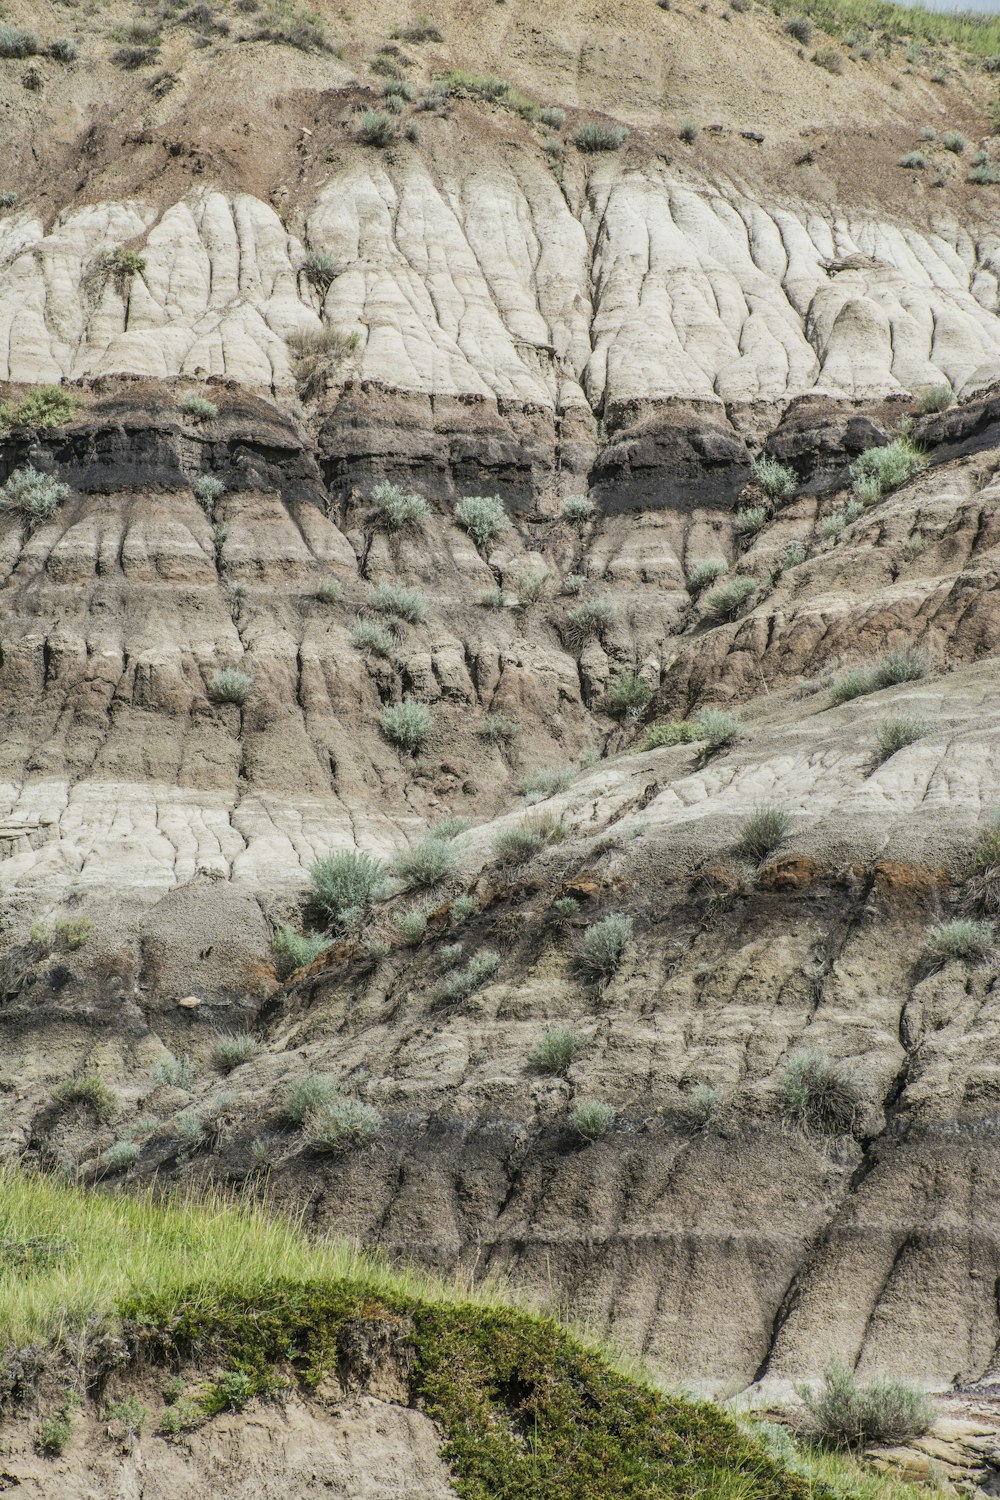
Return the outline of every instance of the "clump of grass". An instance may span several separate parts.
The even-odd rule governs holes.
[[[838,76],[843,74],[845,65],[843,54],[835,47],[828,46],[817,49],[813,56],[813,62],[830,73]]]
[[[432,712],[427,705],[412,699],[407,699],[398,704],[386,706],[380,717],[380,726],[386,739],[397,748],[413,755],[419,752],[427,741],[433,726]]]
[[[367,1145],[375,1139],[382,1127],[382,1118],[377,1109],[366,1103],[349,1099],[338,1099],[311,1112],[305,1122],[304,1141],[310,1149],[323,1154],[338,1155]]]
[[[431,826],[430,833],[434,837],[442,839],[454,839],[474,826],[474,820],[461,816],[450,816],[436,822]]]
[[[556,106],[544,106],[539,111],[539,122],[553,130],[560,131],[565,126],[566,112],[563,108]]]
[[[735,533],[741,537],[749,537],[757,534],[767,522],[768,516],[767,508],[763,506],[750,506],[741,508],[735,515],[733,524]]]
[[[806,560],[807,552],[803,544],[796,542],[788,544],[781,556],[781,567],[786,568],[791,568],[799,565]]]
[[[300,935],[286,925],[276,930],[271,939],[271,950],[282,978],[286,978],[297,969],[308,966],[331,946],[331,939],[315,932]]]
[[[382,583],[369,590],[368,607],[375,612],[415,624],[425,622],[428,614],[426,600],[421,591],[394,584]]]
[[[608,686],[605,698],[607,711],[614,716],[630,716],[635,717],[647,707],[653,698],[653,690],[636,671],[627,671],[615,675]]]
[[[479,546],[486,547],[509,529],[511,524],[503,504],[499,497],[469,496],[461,499],[454,508],[454,514],[457,524],[468,533]]]
[[[567,921],[579,913],[580,903],[577,899],[571,896],[564,896],[554,900],[552,904],[552,911],[560,921]]]
[[[986,828],[975,841],[970,854],[967,871],[966,895],[972,907],[984,915],[1000,915],[1000,815],[994,814],[989,821]]]
[[[633,919],[623,914],[615,913],[588,927],[585,932],[578,955],[580,967],[586,975],[592,979],[607,982],[619,968],[633,933]]]
[[[926,735],[929,727],[926,722],[910,715],[902,715],[883,721],[879,727],[876,752],[874,762],[877,767],[901,750],[916,742]]]
[[[772,805],[758,807],[744,820],[739,837],[734,848],[737,853],[759,863],[773,853],[788,839],[792,821],[785,809]]]
[[[700,738],[699,726],[683,719],[682,721],[671,721],[650,726],[647,730],[641,748],[644,751],[694,742]]]
[[[59,61],[68,63],[75,60],[79,50],[77,41],[69,37],[60,37],[53,40],[49,47],[49,55]]]
[[[505,867],[515,867],[527,863],[550,841],[547,829],[539,823],[525,823],[501,831],[493,841],[493,854],[498,864]]]
[[[578,149],[586,153],[594,153],[620,150],[625,144],[628,138],[627,128],[602,122],[585,122],[580,125],[574,134],[573,140]]]
[[[200,420],[209,420],[218,417],[218,408],[216,404],[194,392],[189,391],[185,394],[180,402],[181,410],[186,414]]]
[[[799,1386],[797,1392],[805,1404],[804,1420],[800,1423],[809,1437],[836,1448],[861,1449],[872,1444],[893,1445],[904,1443],[925,1433],[932,1424],[935,1416],[933,1405],[921,1391],[903,1382],[879,1379],[865,1386],[860,1385],[853,1373],[835,1364],[827,1368],[820,1386]]]
[[[699,711],[695,721],[699,739],[704,740],[709,751],[714,752],[730,747],[743,737],[744,729],[742,722],[738,716],[721,710],[707,708]]]
[[[941,967],[948,962],[957,961],[973,965],[981,963],[993,952],[995,945],[995,932],[991,922],[966,919],[956,919],[931,926],[925,940],[925,955],[930,967]]]
[[[926,387],[918,393],[916,400],[917,409],[919,413],[925,415],[941,412],[952,405],[954,397],[951,387],[946,385],[938,385]]]
[[[72,418],[80,404],[80,397],[53,384],[42,384],[16,404],[0,403],[0,427],[21,426],[37,429],[50,429],[64,424]]]
[[[578,596],[586,585],[588,581],[585,575],[577,574],[567,574],[564,578],[562,583],[561,590],[562,594],[572,597]]]
[[[926,657],[913,647],[891,652],[870,664],[854,668],[834,679],[831,689],[831,700],[836,705],[902,683],[921,679],[928,673],[928,663]]]
[[[410,887],[425,888],[434,885],[449,877],[454,872],[456,861],[455,852],[449,840],[431,835],[398,856],[395,863],[395,874]]]
[[[342,583],[331,576],[327,576],[321,579],[315,590],[315,598],[323,604],[332,605],[340,603],[344,596],[344,589]]]
[[[327,252],[314,250],[307,253],[302,265],[302,271],[309,283],[321,292],[326,292],[338,274],[339,268],[335,258]]]
[[[708,1085],[703,1084],[695,1086],[685,1098],[681,1107],[681,1120],[686,1130],[694,1132],[706,1129],[721,1107],[724,1097],[721,1089]]]
[[[363,913],[372,903],[386,897],[389,889],[388,870],[381,860],[362,851],[344,851],[318,860],[313,864],[310,874],[312,902],[326,917],[330,924],[342,924]]]
[[[519,604],[523,607],[530,607],[544,597],[552,577],[551,573],[545,570],[521,568],[513,571],[511,579]]]
[[[25,28],[20,28],[5,22],[0,22],[0,58],[23,58],[35,55],[39,51],[37,34]]]
[[[967,182],[977,185],[995,185],[1000,184],[1000,165],[988,162],[984,162],[973,166],[967,175]]]
[[[587,497],[583,495],[576,495],[565,498],[561,507],[561,514],[564,519],[576,522],[588,521],[593,515],[595,510],[594,503]]]
[[[885,445],[866,450],[851,464],[850,473],[856,489],[859,481],[877,482],[880,494],[889,492],[907,481],[920,466],[922,456],[908,437],[900,437]]]
[[[463,894],[452,901],[450,914],[453,922],[457,924],[465,921],[479,910],[477,899],[471,895]]]
[[[337,1079],[330,1074],[312,1074],[293,1083],[285,1090],[282,1108],[283,1115],[289,1122],[302,1126],[314,1112],[330,1106],[340,1098],[340,1088]]]
[[[74,918],[58,918],[54,924],[54,932],[57,939],[68,951],[77,951],[85,946],[93,931],[93,921],[88,916],[84,915]]]
[[[211,1051],[211,1062],[213,1067],[225,1076],[258,1055],[261,1049],[260,1039],[247,1033],[236,1035],[221,1035],[216,1038]]]
[[[37,471],[29,464],[14,471],[0,490],[0,509],[12,510],[18,512],[26,524],[29,531],[52,518],[60,502],[69,494],[68,486],[58,481],[48,474]]]
[[[236,669],[228,668],[215,672],[209,680],[209,695],[216,704],[233,704],[243,707],[249,695],[253,684],[252,676]]]
[[[565,1076],[572,1064],[588,1044],[588,1038],[573,1028],[566,1026],[547,1027],[531,1049],[528,1062],[535,1071],[553,1076]]]
[[[137,1163],[140,1155],[140,1148],[134,1141],[126,1140],[121,1140],[114,1143],[103,1152],[100,1160],[105,1171],[109,1173],[120,1173],[128,1171]]]
[[[59,1103],[65,1105],[80,1103],[90,1109],[101,1123],[106,1124],[115,1119],[121,1110],[121,1102],[117,1093],[96,1074],[86,1074],[79,1077],[64,1081],[53,1090],[52,1096]]]
[[[522,777],[518,784],[518,792],[530,802],[538,802],[567,789],[571,785],[576,774],[576,767],[572,765],[565,765],[531,772]]]
[[[918,150],[915,150],[904,153],[899,159],[899,166],[906,169],[915,170],[924,170],[927,166],[927,159],[926,154]]]
[[[169,1054],[150,1069],[151,1081],[155,1087],[169,1087],[190,1091],[194,1085],[196,1076],[194,1067],[190,1059],[185,1055],[177,1056]]]
[[[184,1151],[188,1153],[193,1153],[201,1148],[205,1144],[206,1134],[202,1120],[191,1110],[182,1110],[175,1118],[173,1122],[173,1133],[181,1141]]]
[[[697,594],[724,575],[728,570],[728,565],[724,558],[718,557],[704,560],[694,565],[689,572],[687,580],[687,586],[690,593]]]
[[[723,622],[733,620],[754,596],[760,587],[757,579],[740,575],[734,578],[727,583],[706,593],[703,599],[703,605],[706,615],[717,622]]]
[[[399,485],[384,481],[375,486],[373,493],[376,523],[392,533],[407,530],[416,530],[430,519],[430,510],[426,501],[419,495],[407,492]]]
[[[602,1101],[583,1101],[568,1115],[568,1123],[571,1129],[584,1140],[591,1143],[607,1136],[614,1128],[616,1117],[614,1109]]]
[[[479,606],[494,611],[501,611],[512,602],[509,597],[500,586],[483,592],[479,595],[477,602]]]
[[[321,393],[332,365],[355,351],[361,342],[358,330],[345,330],[325,324],[321,328],[289,333],[286,342],[292,357],[296,382],[304,398],[309,399]]]
[[[568,645],[579,647],[591,638],[598,638],[617,621],[618,615],[615,605],[608,599],[594,599],[585,602],[568,611],[563,622],[563,633]]]
[[[104,1414],[106,1422],[121,1435],[133,1437],[140,1436],[148,1421],[149,1412],[135,1397],[131,1396],[118,1401],[111,1401],[106,1404]]]
[[[960,130],[950,130],[943,133],[940,138],[941,145],[947,150],[955,154],[962,154],[968,145],[968,140]]]
[[[697,123],[691,120],[685,120],[681,124],[678,130],[678,135],[679,139],[688,144],[693,144],[700,134],[700,128]]]
[[[518,726],[515,720],[500,712],[494,712],[486,715],[478,731],[481,738],[492,744],[508,743],[515,737],[518,731]]]
[[[813,34],[813,25],[807,16],[800,15],[794,15],[787,18],[785,22],[785,31],[803,46],[807,46],[811,42]]]
[[[864,506],[861,498],[857,497],[841,509],[832,513],[821,519],[819,528],[822,535],[829,538],[837,538],[848,524],[855,520],[862,514]]]
[[[844,1066],[815,1050],[807,1049],[790,1058],[780,1081],[779,1094],[781,1105],[787,1115],[801,1124],[832,1133],[848,1133],[853,1130],[861,1111],[861,1098],[853,1078]]]
[[[420,910],[397,914],[395,921],[397,929],[404,940],[409,943],[418,943],[426,934],[428,922],[427,912]]]
[[[386,110],[368,110],[362,114],[359,126],[358,135],[361,142],[366,145],[383,148],[393,143],[397,137],[397,126],[392,113]]]
[[[386,626],[377,621],[357,617],[351,627],[351,642],[357,649],[383,658],[390,658],[394,653],[396,646],[396,638]]]
[[[438,988],[438,998],[445,1003],[454,1003],[466,999],[496,973],[501,963],[500,955],[492,950],[482,950],[471,958],[465,966],[453,970],[443,978]]]

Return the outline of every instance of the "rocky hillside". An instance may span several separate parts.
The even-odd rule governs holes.
[[[357,17],[266,2],[71,11],[11,2],[0,35],[0,93],[13,144],[0,175],[0,858],[4,1154],[113,1186],[149,1178],[254,1185],[410,1262],[503,1274],[622,1339],[664,1374],[715,1391],[818,1374],[830,1359],[939,1386],[994,1379],[998,1362],[996,877],[1000,351],[994,74],[963,46],[791,20],[760,5],[447,3],[425,18],[386,0]],[[315,863],[355,852],[380,861],[367,892],[331,895]]]

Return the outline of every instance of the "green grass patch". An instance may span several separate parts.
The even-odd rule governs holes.
[[[900,43],[915,40],[941,45],[951,44],[976,58],[991,58],[1000,53],[1000,16],[962,12],[933,12],[920,5],[905,6],[886,0],[771,0],[772,7],[780,15],[796,14],[808,17],[830,35],[847,37],[860,31],[869,31],[876,36]]]

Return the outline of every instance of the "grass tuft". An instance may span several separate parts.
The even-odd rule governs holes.
[[[812,1437],[835,1448],[860,1449],[871,1444],[892,1445],[904,1443],[925,1433],[934,1421],[934,1407],[928,1398],[916,1388],[902,1382],[878,1379],[862,1387],[853,1372],[832,1364],[825,1372],[821,1385],[796,1387],[806,1407],[801,1426]]]
[[[779,1094],[783,1110],[791,1118],[801,1124],[834,1134],[852,1132],[861,1112],[861,1098],[853,1078],[844,1066],[816,1050],[806,1049],[790,1058],[780,1081]]]
[[[759,863],[777,850],[788,838],[792,821],[789,815],[783,808],[776,806],[759,806],[744,821],[739,838],[735,846],[735,852]]]
[[[532,1048],[529,1057],[529,1063],[535,1071],[548,1075],[565,1076],[574,1061],[588,1045],[588,1038],[573,1028],[566,1026],[554,1026],[546,1029]]]

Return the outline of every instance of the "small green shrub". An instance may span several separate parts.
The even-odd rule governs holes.
[[[535,1071],[548,1075],[565,1076],[574,1061],[588,1045],[588,1038],[571,1027],[565,1026],[547,1027],[532,1048],[529,1057],[529,1063]]]
[[[843,508],[828,515],[819,521],[819,528],[822,535],[828,538],[837,538],[843,531],[847,525],[859,517],[863,510],[863,503],[860,497],[851,502]]]
[[[433,837],[444,839],[452,839],[467,831],[474,826],[474,820],[460,816],[451,816],[440,820],[431,826],[430,833]]]
[[[556,132],[562,130],[565,124],[566,116],[565,110],[557,106],[547,106],[540,109],[539,114],[539,122]]]
[[[211,1052],[211,1063],[218,1072],[226,1075],[258,1055],[261,1049],[260,1039],[250,1034],[231,1035],[221,1035],[216,1039]]]
[[[282,1110],[284,1117],[290,1122],[301,1126],[314,1113],[333,1104],[340,1096],[339,1083],[332,1074],[314,1074],[298,1081],[287,1088],[284,1095]]]
[[[380,715],[380,727],[387,740],[396,747],[411,754],[419,752],[429,737],[433,724],[432,712],[427,705],[411,699],[407,699],[399,704],[387,706]]]
[[[909,715],[901,715],[895,718],[884,720],[879,727],[875,763],[879,766],[900,750],[916,742],[926,735],[929,727],[926,722]]]
[[[311,11],[301,11],[284,0],[271,0],[263,7],[264,15],[252,34],[254,40],[289,46],[304,51],[330,51],[325,27],[320,17]]]
[[[1000,815],[994,814],[989,821],[986,828],[976,840],[970,853],[966,875],[966,897],[972,907],[983,915],[993,916],[1000,915]]]
[[[233,704],[242,707],[246,702],[253,684],[252,676],[236,669],[227,668],[215,672],[209,680],[209,696],[216,704]]]
[[[578,149],[586,153],[594,153],[620,150],[626,143],[629,133],[626,127],[598,122],[585,122],[578,127],[573,138],[574,142]]]
[[[53,40],[49,47],[49,55],[59,61],[67,63],[74,61],[78,54],[78,44],[75,39],[67,37],[61,37]]]
[[[74,918],[58,918],[54,923],[54,934],[59,943],[70,951],[77,951],[85,946],[94,929],[92,919],[84,915]]]
[[[651,726],[647,730],[641,748],[644,751],[694,742],[700,738],[699,726],[688,721],[669,721]]]
[[[5,190],[0,193],[0,208],[8,209],[17,205],[18,197],[15,192]]]
[[[567,789],[572,783],[576,774],[576,767],[571,764],[532,772],[521,778],[518,784],[518,792],[530,802],[538,802]]]
[[[602,1101],[583,1101],[568,1115],[568,1123],[571,1129],[585,1141],[593,1142],[605,1137],[613,1130],[616,1118],[614,1109]]]
[[[492,744],[508,743],[517,735],[518,726],[515,720],[500,712],[494,712],[486,715],[478,731],[481,738]]]
[[[351,640],[353,645],[361,651],[385,658],[391,658],[396,648],[396,639],[392,632],[380,622],[357,617],[351,627]]]
[[[337,1099],[309,1113],[305,1124],[304,1139],[309,1148],[318,1153],[336,1155],[367,1145],[378,1135],[382,1125],[382,1116],[373,1106],[352,1099]]]
[[[967,181],[972,184],[979,185],[995,185],[1000,184],[1000,166],[992,163],[982,163],[972,167],[967,176]]]
[[[415,624],[425,622],[428,614],[426,600],[423,594],[418,590],[385,583],[381,583],[369,591],[368,607],[375,612]]]
[[[419,888],[429,887],[447,878],[454,872],[456,861],[455,852],[449,840],[431,835],[398,856],[395,865],[395,874],[409,886]]]
[[[589,520],[593,516],[595,509],[593,502],[587,497],[583,495],[576,495],[566,498],[563,502],[561,508],[561,514],[564,519],[576,522]]]
[[[697,123],[691,120],[685,120],[681,124],[678,130],[678,136],[680,140],[688,144],[693,144],[700,134],[700,128]]]
[[[731,746],[742,738],[744,731],[742,722],[738,716],[717,709],[703,709],[698,714],[695,722],[699,738],[705,741],[710,751],[714,752]]]
[[[613,677],[607,689],[605,701],[609,713],[615,716],[636,716],[646,708],[654,696],[653,690],[642,678],[638,672],[626,671]]]
[[[552,904],[552,911],[560,921],[566,921],[577,915],[580,909],[580,902],[572,896],[558,897]]]
[[[588,580],[585,575],[575,574],[567,574],[563,580],[561,590],[564,595],[573,597],[578,596],[586,585]]]
[[[606,981],[610,979],[620,966],[633,932],[633,919],[623,914],[615,913],[588,927],[584,935],[578,955],[581,969],[592,979]]]
[[[134,1141],[126,1140],[120,1140],[106,1149],[102,1155],[101,1162],[105,1170],[109,1173],[121,1173],[130,1170],[138,1161],[140,1154],[140,1149]]]
[[[141,1435],[148,1421],[149,1412],[133,1395],[118,1401],[107,1402],[104,1413],[106,1422],[120,1435],[137,1437]]]
[[[89,1108],[100,1122],[106,1124],[114,1120],[120,1112],[121,1104],[118,1094],[105,1083],[97,1074],[87,1074],[64,1082],[53,1089],[53,1098],[62,1105],[80,1103]]]
[[[928,1397],[914,1387],[902,1382],[878,1379],[862,1387],[852,1372],[832,1364],[824,1373],[822,1384],[817,1387],[801,1386],[796,1390],[806,1406],[803,1426],[809,1438],[836,1448],[861,1449],[872,1444],[895,1445],[904,1443],[925,1433],[934,1421],[934,1408]]]
[[[39,49],[37,35],[32,31],[14,26],[7,23],[0,23],[0,58],[23,58],[37,54]]]
[[[831,688],[831,697],[833,704],[837,705],[891,686],[920,679],[928,673],[928,663],[926,657],[913,647],[900,650],[896,650],[868,665],[857,667],[834,679]]]
[[[333,605],[342,602],[344,595],[344,589],[342,583],[331,576],[326,576],[320,580],[315,592],[315,598],[320,602],[327,605]]]
[[[850,473],[856,487],[860,480],[877,481],[880,493],[886,493],[907,481],[920,466],[921,456],[919,451],[907,437],[900,437],[885,445],[866,450],[851,464]]]
[[[111,55],[111,61],[117,66],[128,71],[133,71],[152,64],[158,60],[158,47],[154,45],[130,45],[117,48]]]
[[[479,546],[487,546],[510,528],[510,522],[503,504],[499,497],[469,496],[460,500],[453,509],[457,524],[470,535]]]
[[[799,565],[806,560],[807,552],[804,545],[796,542],[788,545],[784,550],[781,556],[781,567],[786,568],[791,568]]]
[[[946,385],[939,385],[926,387],[918,393],[916,401],[918,412],[925,415],[941,412],[952,405],[954,398],[952,388]]]
[[[72,1430],[72,1411],[69,1406],[65,1406],[52,1416],[40,1422],[36,1447],[39,1453],[46,1457],[52,1458],[61,1456],[67,1447]],[[0,55],[11,55],[2,51],[3,41],[3,31],[13,29],[0,26]]]
[[[691,1132],[696,1132],[707,1128],[713,1118],[718,1112],[723,1102],[723,1092],[718,1088],[703,1084],[695,1087],[685,1098],[681,1107],[681,1121],[685,1129]]]
[[[29,464],[14,471],[0,490],[0,508],[18,512],[30,530],[50,519],[54,514],[58,505],[69,493],[68,486],[56,480],[50,475],[37,471]]]
[[[438,988],[438,999],[446,1003],[454,1003],[465,999],[495,974],[499,968],[501,962],[500,955],[491,950],[483,950],[473,956],[465,966],[452,971],[444,977]]]
[[[382,86],[382,94],[387,101],[400,100],[400,107],[407,102],[412,102],[415,96],[414,86],[406,80],[398,76],[392,76],[386,78]]]
[[[216,404],[194,392],[187,392],[180,402],[181,410],[186,414],[200,420],[209,420],[218,417],[218,408]]]
[[[430,519],[430,511],[428,504],[421,496],[405,492],[399,485],[384,481],[375,486],[373,493],[376,522],[389,532],[417,529]]]
[[[723,622],[733,620],[757,592],[760,586],[756,578],[737,576],[725,584],[706,593],[703,599],[703,605],[706,615],[717,622]]]
[[[344,851],[315,861],[310,872],[312,902],[332,923],[344,922],[346,914],[363,913],[372,902],[380,900],[389,893],[388,870],[381,860],[361,851]]]
[[[947,150],[956,154],[962,154],[968,145],[968,140],[963,133],[957,130],[943,132],[940,138],[941,145]]]
[[[406,942],[414,944],[422,940],[426,934],[428,923],[428,916],[426,911],[416,910],[397,914],[395,919],[396,927],[400,935]]]
[[[803,46],[809,45],[813,35],[813,25],[807,16],[794,15],[787,18],[785,25],[785,31]]]
[[[510,580],[516,593],[518,604],[523,608],[530,607],[544,597],[552,577],[551,573],[543,569],[527,568],[518,568],[511,573]]]
[[[299,934],[286,926],[278,929],[272,936],[271,949],[280,975],[283,979],[296,970],[309,965],[331,946],[331,939],[317,933]]]
[[[201,475],[194,481],[193,492],[196,498],[206,512],[210,515],[214,509],[215,505],[226,489],[225,483],[216,477],[209,475]]]
[[[386,147],[397,139],[397,126],[392,113],[386,110],[370,111],[362,113],[358,133],[360,141],[364,144],[380,148]]]
[[[493,854],[498,864],[505,867],[513,867],[523,865],[533,858],[548,843],[548,837],[544,828],[536,824],[524,824],[502,830],[495,838],[493,844]]]
[[[173,1125],[173,1133],[181,1142],[184,1150],[189,1153],[195,1152],[205,1144],[206,1134],[202,1120],[191,1110],[182,1110],[175,1118]]]
[[[775,851],[786,841],[791,828],[792,819],[782,808],[775,806],[759,806],[745,819],[738,839],[734,847],[736,853],[759,862]]]
[[[710,558],[696,564],[690,570],[687,580],[687,586],[690,593],[697,594],[724,575],[728,570],[728,565],[723,558]]]
[[[185,1055],[177,1056],[170,1054],[151,1068],[150,1075],[153,1085],[157,1087],[170,1087],[190,1091],[195,1083],[196,1073],[191,1060]]]
[[[494,611],[501,611],[511,603],[509,596],[499,586],[480,593],[477,602],[479,606]]]
[[[609,599],[594,599],[585,602],[568,611],[563,622],[563,633],[567,644],[575,648],[581,646],[589,639],[598,638],[617,621],[618,615],[616,607]]]
[[[320,251],[309,251],[302,264],[302,271],[309,283],[318,290],[324,293],[328,290],[338,273],[339,267],[334,257],[328,253]]]
[[[465,921],[479,910],[477,899],[470,895],[461,895],[452,902],[450,915],[453,922],[458,923]]]
[[[974,965],[980,963],[992,953],[995,945],[995,932],[991,922],[966,919],[957,919],[934,925],[929,929],[925,942],[925,954],[932,967],[940,967],[951,961],[958,961]]]
[[[836,47],[828,46],[817,49],[813,56],[813,62],[833,75],[842,75],[844,71],[844,56]]]
[[[21,426],[38,429],[50,429],[64,424],[72,418],[80,404],[80,397],[53,384],[44,384],[30,392],[19,404],[0,403],[0,427]]]
[[[832,1133],[848,1133],[853,1130],[861,1110],[861,1102],[857,1086],[845,1067],[819,1052],[807,1048],[789,1059],[779,1084],[779,1097],[784,1112],[799,1123]]]
[[[767,522],[768,512],[765,506],[752,506],[741,508],[735,515],[733,524],[735,533],[741,537],[749,537],[757,534]]]

